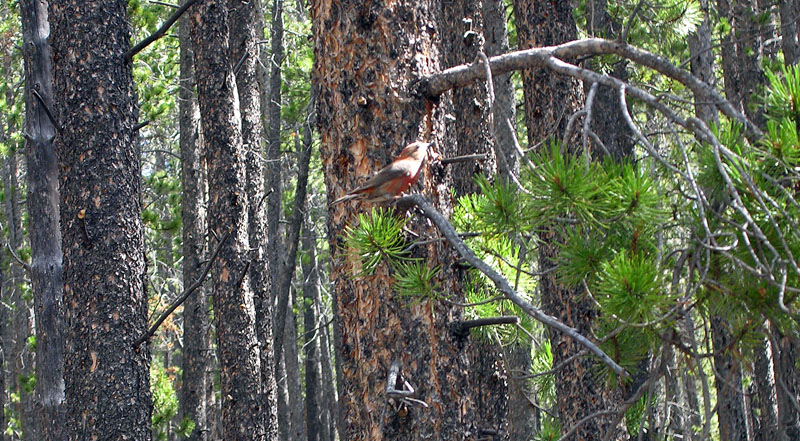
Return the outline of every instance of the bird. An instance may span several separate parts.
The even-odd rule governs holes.
[[[344,196],[333,201],[331,205],[364,196],[372,200],[389,200],[401,194],[417,181],[429,148],[431,144],[427,142],[417,141],[406,146],[390,164],[380,170],[367,180],[364,184],[349,192]]]

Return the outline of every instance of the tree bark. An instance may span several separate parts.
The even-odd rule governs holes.
[[[180,61],[179,110],[182,193],[183,284],[185,288],[196,282],[200,276],[207,242],[206,195],[205,189],[204,162],[200,129],[200,112],[195,94],[194,65],[194,51],[191,43],[189,16],[183,16],[179,21]],[[195,427],[187,440],[192,441],[207,441],[213,437],[210,428],[209,414],[214,410],[210,405],[213,382],[212,369],[211,329],[208,290],[201,285],[184,303],[183,362],[183,376],[179,416],[193,420]]]
[[[28,191],[27,202],[31,250],[31,284],[34,300],[37,345],[36,356],[37,379],[36,386],[36,396],[42,441],[60,441],[64,420],[63,408],[64,392],[63,363],[64,330],[61,310],[63,293],[61,234],[59,224],[58,166],[54,142],[57,128],[48,114],[54,108],[53,95],[53,73],[49,40],[50,30],[46,0],[21,0],[20,7],[23,28],[26,86],[26,130],[28,137],[26,150]]]
[[[742,375],[740,363],[729,352],[729,346],[732,338],[726,321],[718,316],[712,316],[711,321],[713,346],[714,350],[715,384],[717,392],[718,416],[720,439],[735,441],[749,441],[746,419],[747,416],[745,412],[744,393],[742,386]]]
[[[608,389],[596,375],[586,374],[595,370],[595,362],[589,357],[579,357],[566,363],[564,362],[583,348],[576,341],[550,329],[549,334],[553,355],[553,365],[562,367],[555,372],[558,412],[563,433],[569,430],[583,418],[598,411],[613,409],[622,398],[619,389]],[[544,69],[525,69],[522,73],[525,101],[525,118],[528,129],[528,145],[534,146],[541,142],[547,149],[549,137],[563,137],[569,117],[582,107],[583,96],[580,83],[576,80],[556,75]],[[597,311],[581,288],[571,288],[561,284],[553,270],[557,264],[560,234],[553,226],[547,231],[540,233],[539,270],[543,275],[540,281],[543,311],[574,328],[582,335],[591,335]],[[520,49],[564,43],[578,38],[569,2],[562,0],[547,2],[515,0],[514,7]],[[603,436],[611,429],[614,433],[613,439],[621,439],[624,432],[622,427],[610,427],[614,415],[601,415],[579,426],[569,440],[593,439],[598,436]],[[566,141],[568,145],[574,145],[573,138]]]
[[[356,202],[328,207],[328,230],[331,254],[331,274],[340,354],[340,404],[343,424],[340,437],[349,440],[370,440],[465,439],[478,436],[473,402],[464,360],[460,357],[461,343],[449,330],[449,322],[461,318],[461,309],[437,300],[406,302],[392,293],[393,278],[383,264],[372,277],[355,277],[354,259],[347,258],[342,230],[356,221],[356,212],[369,209],[370,204]],[[346,1],[314,0],[311,7],[316,60],[312,79],[319,87],[318,123],[320,130],[323,172],[329,200],[343,195],[362,179],[385,165],[403,147],[416,140],[433,141],[443,156],[455,155],[455,147],[445,142],[442,107],[434,108],[422,98],[408,94],[413,80],[440,69],[440,3],[436,1],[401,1],[387,4]],[[460,288],[452,266],[455,260],[452,250],[434,244],[414,249],[428,265],[441,267],[438,279],[449,296],[460,297]],[[421,186],[441,210],[449,211],[451,181],[447,181],[446,170],[433,162],[425,168]],[[408,404],[386,396],[387,388],[403,388],[403,379],[414,385],[415,397],[430,407]],[[424,222],[411,222],[408,227],[422,234],[429,234]],[[397,367],[398,381],[387,385],[393,365]]]
[[[195,69],[208,172],[209,204],[208,208],[209,228],[213,236],[221,240],[229,235],[228,242],[222,248],[212,271],[214,315],[217,333],[222,405],[222,422],[225,440],[263,440],[266,435],[260,352],[256,334],[256,322],[254,300],[249,278],[248,195],[246,189],[246,153],[243,148],[238,94],[229,53],[229,27],[227,5],[223,0],[207,0],[192,9],[191,31],[195,52]]]
[[[798,32],[800,29],[796,24],[798,8],[795,1],[778,1],[779,7],[781,44],[783,52],[785,64],[788,66],[796,64],[800,58],[800,42],[798,38]]]
[[[59,157],[61,202],[60,213],[63,244],[64,314],[66,329],[64,376],[65,384],[65,439],[79,441],[90,439],[107,440],[117,439],[150,440],[152,402],[149,387],[149,354],[146,347],[134,348],[132,343],[147,330],[147,298],[144,287],[145,268],[141,204],[140,153],[134,130],[137,115],[131,63],[123,57],[131,45],[125,2],[104,2],[81,0],[63,0],[50,3],[56,118],[61,128],[56,142]]]
[[[257,330],[261,357],[261,376],[267,439],[276,439],[278,426],[276,384],[273,367],[274,357],[272,336],[273,332],[273,312],[270,294],[271,285],[270,268],[274,268],[267,257],[267,221],[264,208],[265,170],[263,159],[262,139],[263,135],[261,97],[257,75],[260,48],[259,43],[263,38],[264,31],[260,1],[228,0],[231,22],[237,25],[230,29],[231,50],[230,55],[231,64],[239,69],[235,72],[242,122],[242,136],[246,158],[246,189],[249,201],[248,210],[248,232],[251,250],[250,265],[250,274],[256,305]]]

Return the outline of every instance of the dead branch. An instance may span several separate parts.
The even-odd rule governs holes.
[[[585,347],[599,358],[620,376],[627,376],[625,370],[595,344],[582,335],[574,328],[568,326],[557,319],[545,313],[533,305],[513,289],[507,280],[474,254],[459,237],[451,223],[441,214],[422,195],[409,195],[398,199],[398,205],[416,205],[422,210],[423,214],[432,221],[454,249],[469,263],[487,276],[506,297],[528,314],[542,323],[561,332],[570,337]]]

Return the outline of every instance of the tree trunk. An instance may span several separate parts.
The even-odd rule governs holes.
[[[246,189],[250,203],[248,207],[248,232],[251,250],[250,274],[256,305],[257,331],[261,354],[261,378],[266,422],[267,439],[276,439],[278,426],[275,376],[273,368],[274,360],[272,333],[273,316],[270,295],[270,268],[274,268],[267,258],[267,221],[263,204],[265,184],[262,143],[263,128],[261,122],[262,112],[257,74],[259,55],[259,41],[263,39],[263,21],[260,16],[262,12],[259,0],[229,0],[230,21],[237,24],[230,29],[231,52],[230,63],[239,69],[235,72],[242,122],[242,135],[246,159]]]
[[[621,391],[607,388],[597,376],[587,374],[595,369],[595,361],[588,357],[579,357],[569,362],[563,363],[583,348],[575,340],[549,329],[554,366],[563,366],[554,373],[559,416],[563,433],[570,430],[583,418],[598,411],[613,409],[621,399]],[[528,129],[528,142],[531,147],[543,141],[546,147],[550,137],[562,138],[570,115],[581,108],[583,97],[580,84],[577,80],[555,75],[545,69],[529,69],[522,72],[525,101],[525,117]],[[549,231],[540,233],[539,270],[543,275],[540,282],[543,310],[584,335],[591,335],[597,311],[581,288],[570,288],[561,284],[552,270],[557,265],[560,235],[552,226]],[[557,44],[576,39],[577,33],[569,2],[562,0],[551,2],[515,0],[514,7],[520,49]],[[614,431],[613,439],[621,439],[624,432],[622,427],[610,427],[614,415],[605,414],[593,419],[578,427],[569,440],[593,439],[604,435],[610,430]],[[571,143],[575,138],[566,141]]]
[[[495,134],[495,152],[497,156],[497,167],[501,176],[509,177],[512,175],[519,176],[520,168],[520,159],[515,147],[516,140],[516,104],[515,93],[510,73],[493,76],[494,83],[495,101],[493,112],[493,118]],[[486,39],[485,46],[486,53],[489,57],[509,52],[509,47],[504,0],[483,0],[483,15]]]
[[[284,355],[286,370],[288,397],[288,401],[291,423],[291,434],[290,439],[296,441],[303,441],[307,437],[306,431],[302,389],[300,379],[301,374],[298,347],[297,320],[293,310],[296,303],[296,291],[292,289],[291,298],[288,305],[284,349]]]
[[[798,34],[800,30],[797,25],[797,15],[798,9],[797,2],[788,0],[778,2],[779,6],[781,43],[784,57],[784,61],[787,66],[796,64],[800,58],[800,42],[798,38]]]
[[[63,290],[61,237],[59,218],[58,167],[54,143],[56,132],[55,122],[47,115],[53,108],[53,76],[49,41],[50,30],[46,0],[21,0],[20,7],[22,17],[26,79],[26,131],[28,135],[28,143],[26,148],[28,191],[27,202],[31,250],[31,286],[33,294],[36,323],[36,367],[37,373],[36,394],[42,441],[58,441],[62,440],[64,388],[63,368],[64,358],[63,346],[64,331],[61,311]]]
[[[145,345],[134,349],[133,342],[147,330],[147,298],[144,287],[145,268],[141,204],[140,154],[136,141],[137,115],[131,64],[124,55],[130,47],[130,35],[125,2],[103,2],[83,0],[63,0],[50,3],[56,119],[62,129],[57,140],[60,168],[60,215],[63,244],[64,314],[66,329],[64,376],[65,384],[66,439],[78,441],[122,439],[149,440],[152,402],[149,387],[149,351]]]
[[[207,0],[192,9],[191,32],[195,50],[195,69],[208,172],[209,204],[208,208],[209,228],[216,240],[227,240],[221,249],[212,271],[214,313],[217,333],[222,405],[222,423],[225,440],[263,440],[266,435],[260,352],[256,334],[254,299],[249,277],[248,197],[246,189],[246,153],[243,148],[238,94],[230,58],[228,39],[228,14],[226,2],[219,0]]]
[[[732,338],[726,321],[718,316],[711,317],[712,338],[714,351],[715,383],[717,394],[719,430],[721,439],[732,441],[749,441],[748,434],[744,401],[744,392],[742,386],[742,374],[740,364],[729,352],[729,346]]]
[[[492,133],[488,89],[486,81],[475,83],[452,90],[452,100],[446,100],[443,104],[450,107],[446,112],[454,117],[447,134],[449,138],[445,142],[456,145],[456,155],[460,156],[478,154],[486,155],[483,159],[455,163],[449,166],[454,180],[456,197],[478,192],[479,188],[472,178],[477,174],[493,180],[496,173],[496,158]],[[442,35],[447,37],[442,40],[443,54],[442,64],[447,67],[474,62],[479,53],[485,54],[484,29],[481,0],[457,0],[442,3]]]
[[[193,71],[194,53],[191,41],[188,16],[183,16],[179,22],[180,61],[179,112],[182,192],[183,285],[187,287],[196,282],[201,274],[207,240],[207,229],[204,167],[200,131],[200,115],[195,93],[195,84]],[[183,376],[179,416],[183,419],[190,418],[196,426],[187,440],[192,441],[207,441],[211,438],[209,415],[214,409],[210,407],[209,391],[213,385],[212,368],[211,330],[208,292],[205,286],[201,286],[184,302],[183,363]]]
[[[369,209],[370,204],[356,202],[328,207],[328,230],[331,254],[331,274],[340,352],[340,403],[343,425],[340,437],[350,440],[401,440],[436,439],[460,440],[478,436],[478,428],[472,416],[475,410],[460,340],[449,331],[450,322],[461,319],[461,309],[438,300],[405,301],[392,293],[393,278],[384,264],[372,276],[354,278],[356,261],[345,256],[343,229],[356,221],[356,214]],[[443,107],[437,108],[409,92],[415,78],[439,70],[440,3],[433,1],[401,1],[388,4],[345,1],[316,0],[311,7],[316,57],[313,78],[319,88],[318,114],[324,177],[329,200],[340,196],[387,163],[404,146],[416,140],[433,141],[443,156],[455,155],[455,147],[445,142]],[[438,279],[450,296],[460,298],[460,287],[452,266],[455,259],[452,251],[434,241],[428,246],[414,248],[427,265],[441,267]],[[442,166],[433,163],[426,166],[420,189],[443,211],[448,211],[451,184]],[[415,398],[427,404],[428,408],[387,397],[386,389],[404,388],[404,379],[414,386]],[[423,222],[409,222],[408,227],[423,235],[431,234]],[[397,381],[387,385],[391,372],[398,372]]]
[[[320,441],[324,439],[322,421],[323,408],[321,404],[322,387],[320,367],[320,337],[319,322],[317,312],[317,299],[319,295],[319,277],[316,253],[316,238],[312,230],[306,222],[302,238],[302,245],[304,257],[302,261],[304,311],[304,326],[305,386],[305,396],[307,436],[307,441]]]

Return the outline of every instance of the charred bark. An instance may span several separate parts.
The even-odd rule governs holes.
[[[209,230],[216,239],[230,233],[229,245],[224,246],[212,271],[214,312],[217,335],[221,391],[223,432],[226,440],[263,440],[266,434],[260,353],[256,332],[255,306],[249,273],[248,197],[246,185],[246,153],[243,148],[238,94],[229,52],[229,27],[227,5],[223,0],[208,0],[192,10],[191,31],[195,52],[195,69],[208,173],[209,203],[208,208]]]
[[[65,382],[65,438],[70,440],[115,439],[150,440],[152,402],[149,387],[149,354],[145,346],[134,350],[133,341],[147,330],[147,298],[144,287],[145,270],[141,202],[140,157],[134,126],[138,123],[131,63],[123,58],[130,45],[130,35],[125,2],[104,2],[80,0],[63,0],[50,3],[56,118],[62,128],[56,142],[59,157],[61,202],[60,213],[63,247],[64,315],[66,330],[64,374]]]

